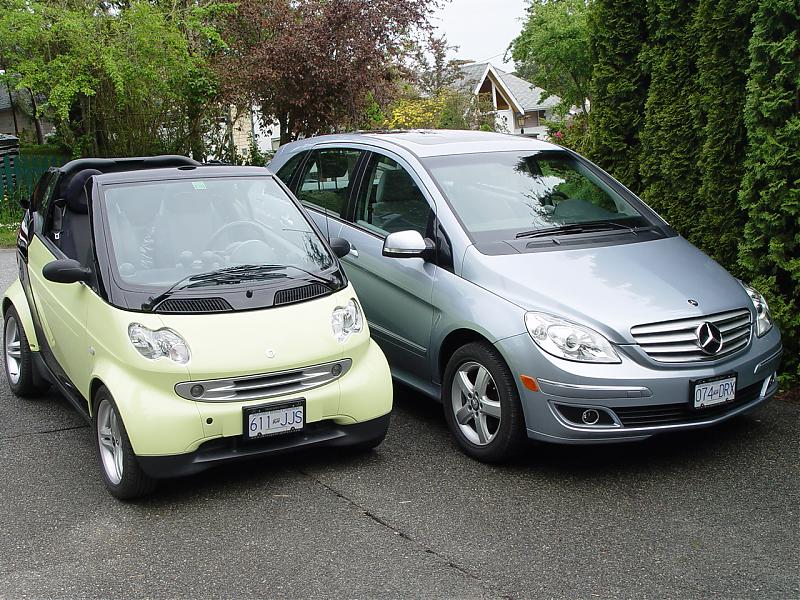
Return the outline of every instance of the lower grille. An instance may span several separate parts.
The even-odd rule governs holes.
[[[669,425],[695,422],[721,416],[758,398],[764,381],[759,382],[738,390],[734,401],[726,404],[699,410],[694,410],[690,405],[688,400],[684,403],[613,408],[624,427],[643,427]]]
[[[176,385],[175,390],[178,395],[189,400],[208,402],[233,402],[266,398],[290,394],[298,394],[329,383],[343,376],[352,365],[352,359],[344,359],[339,361],[284,371],[234,378],[183,382]]]

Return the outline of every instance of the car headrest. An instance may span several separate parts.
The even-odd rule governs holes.
[[[379,182],[376,197],[377,202],[390,202],[413,201],[421,199],[421,192],[412,178],[405,170],[401,169],[395,170],[388,170],[383,173]]]
[[[84,191],[84,187],[89,178],[95,175],[102,174],[101,171],[94,169],[84,169],[75,174],[69,182],[64,193],[67,209],[75,213],[84,214],[88,213],[88,200]]]
[[[337,179],[346,175],[348,171],[348,162],[347,157],[343,154],[338,154],[329,152],[321,154],[319,164],[319,179]]]

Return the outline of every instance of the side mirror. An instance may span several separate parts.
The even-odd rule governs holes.
[[[77,261],[73,259],[61,259],[50,262],[43,267],[42,274],[48,281],[59,283],[74,283],[82,281],[85,282],[89,280],[91,276],[91,270],[83,266]]]
[[[423,238],[421,234],[414,230],[409,230],[391,233],[385,238],[382,250],[383,256],[394,258],[426,258],[434,251],[434,243],[429,239]]]
[[[351,250],[351,246],[349,241],[343,238],[339,237],[335,237],[330,240],[330,245],[335,254],[339,259],[349,254]]]

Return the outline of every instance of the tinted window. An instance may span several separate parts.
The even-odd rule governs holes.
[[[404,230],[415,230],[426,236],[432,212],[430,206],[411,175],[395,161],[385,156],[374,154],[368,165],[363,185],[358,199],[355,218],[356,223],[381,235]]]
[[[285,164],[280,168],[276,174],[286,185],[291,187],[291,182],[293,175],[305,156],[307,155],[307,152],[300,152],[294,156]]]
[[[520,152],[515,151],[431,157],[423,160],[468,231],[483,241],[513,238],[516,233],[565,225],[603,221],[611,221],[630,226],[648,226],[648,222],[635,207],[604,182],[583,163],[568,153],[560,151]]]
[[[302,201],[337,215],[341,214],[349,196],[352,176],[362,152],[358,150],[348,149],[327,149],[315,152],[305,166],[297,195]]]

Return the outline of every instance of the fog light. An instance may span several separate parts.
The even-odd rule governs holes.
[[[342,372],[342,368],[341,364],[337,363],[336,362],[331,369],[331,374],[336,377],[338,377]]]
[[[195,384],[197,385],[193,385],[190,389],[190,393],[193,397],[198,398],[202,396],[204,392],[204,387],[199,384]]]
[[[584,410],[581,417],[584,424],[589,425],[595,425],[599,420],[599,414],[597,410],[593,409]]]

